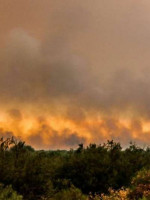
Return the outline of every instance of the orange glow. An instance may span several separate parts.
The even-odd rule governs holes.
[[[145,120],[140,121],[131,119],[122,119],[106,118],[93,116],[87,117],[79,123],[75,123],[77,122],[64,117],[48,115],[48,114],[44,117],[35,117],[30,114],[24,113],[22,118],[19,119],[15,116],[11,116],[7,113],[1,113],[0,118],[0,132],[1,136],[7,137],[12,135],[16,137],[26,141],[27,144],[31,144],[36,148],[41,148],[41,139],[42,141],[42,148],[66,148],[77,147],[78,143],[83,142],[86,146],[90,143],[95,143],[99,144],[109,139],[113,139],[119,141],[124,144],[128,144],[131,140],[138,143],[140,140],[140,143],[147,144],[148,140],[150,137],[150,122],[144,121]],[[74,137],[71,141],[70,137]]]

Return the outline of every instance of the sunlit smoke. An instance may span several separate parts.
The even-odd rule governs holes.
[[[88,0],[78,1],[68,0],[51,2],[38,0],[33,2],[33,7],[25,0],[21,1],[17,0],[15,4],[10,3],[10,8],[3,4],[3,9],[9,11],[10,15],[9,17],[2,11],[3,18],[1,28],[0,68],[0,135],[8,137],[13,135],[23,140],[37,148],[50,148],[54,149],[59,148],[75,148],[80,143],[101,143],[108,139],[113,139],[121,142],[126,146],[130,141],[134,141],[141,145],[149,144],[150,130],[150,71],[149,64],[150,40],[149,17],[150,5],[147,0],[139,1],[109,1],[96,0],[94,3]],[[24,15],[21,11],[24,5],[24,10],[28,9],[28,16]],[[17,17],[19,11],[19,20]]]

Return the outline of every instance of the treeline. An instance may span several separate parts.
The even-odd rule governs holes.
[[[144,169],[148,172],[150,165],[150,148],[141,148],[131,143],[128,148],[122,149],[120,144],[113,141],[109,141],[105,144],[95,145],[97,144],[91,144],[85,148],[81,143],[76,150],[64,151],[59,150],[55,151],[35,151],[32,147],[27,145],[23,142],[12,138],[5,139],[1,138],[0,143],[0,199],[18,200],[22,199],[27,200],[72,200],[97,199],[104,199],[104,195],[110,193],[110,187],[115,191],[119,191],[122,187],[127,188],[132,188],[134,178],[140,170]],[[146,183],[150,185],[150,176]],[[135,199],[142,198],[143,193]],[[130,194],[130,199],[134,199],[134,197]]]

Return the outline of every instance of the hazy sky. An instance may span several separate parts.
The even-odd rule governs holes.
[[[112,0],[110,1],[102,0],[14,0],[0,0],[0,135],[7,136],[14,135],[22,139],[37,148],[65,148],[76,147],[78,143],[82,142],[86,144],[93,142],[99,143],[103,142],[107,139],[113,139],[119,141],[125,145],[132,140],[141,145],[150,144],[150,4],[149,0]]]

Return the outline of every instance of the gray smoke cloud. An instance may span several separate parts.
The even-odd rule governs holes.
[[[47,51],[49,52],[53,51],[52,55],[45,52],[42,48],[40,42],[30,36],[25,32],[21,30],[15,30],[11,35],[11,39],[9,44],[5,50],[5,53],[1,60],[0,77],[0,82],[1,102],[18,102],[33,103],[39,102],[44,103],[59,101],[65,104],[68,103],[79,106],[84,109],[98,109],[103,112],[104,111],[110,112],[114,109],[121,110],[129,108],[133,109],[145,116],[145,115],[149,117],[149,106],[150,94],[149,92],[150,80],[148,76],[150,69],[146,66],[138,66],[135,68],[130,65],[126,67],[114,67],[110,69],[100,65],[99,69],[92,70],[90,65],[85,63],[80,57],[71,53],[69,49],[64,48],[67,53],[62,50],[60,52],[55,49],[55,44],[49,46],[47,43]],[[97,77],[93,76],[95,71],[97,73]]]
[[[144,119],[149,120],[150,116],[150,66],[149,56],[150,48],[150,23],[149,18],[150,4],[147,0],[139,1],[119,1],[114,0],[110,2],[99,0],[94,1],[94,3],[89,0],[78,1],[68,0],[51,2],[38,0],[31,2],[22,1],[22,5],[18,0],[13,4],[9,1],[12,7],[7,8],[6,4],[1,0],[4,9],[8,12],[12,9],[16,10],[11,15],[6,23],[6,17],[3,10],[3,19],[1,35],[4,40],[0,52],[0,103],[1,107],[7,107],[11,116],[18,119],[22,117],[17,109],[36,109],[41,112],[48,112],[52,114],[62,115],[63,117],[71,120],[75,123],[79,123],[86,120],[89,116],[100,115],[105,118],[122,116],[132,118]],[[64,133],[64,139],[63,143],[70,144],[72,140],[78,141],[77,134],[72,133],[69,139]],[[25,17],[20,11],[23,5],[30,13]],[[131,138],[128,130],[123,130],[127,138]],[[116,126],[112,126],[112,130],[116,130]],[[56,132],[55,138],[59,137]],[[15,19],[18,15],[18,21]],[[14,110],[10,110],[13,106]]]

